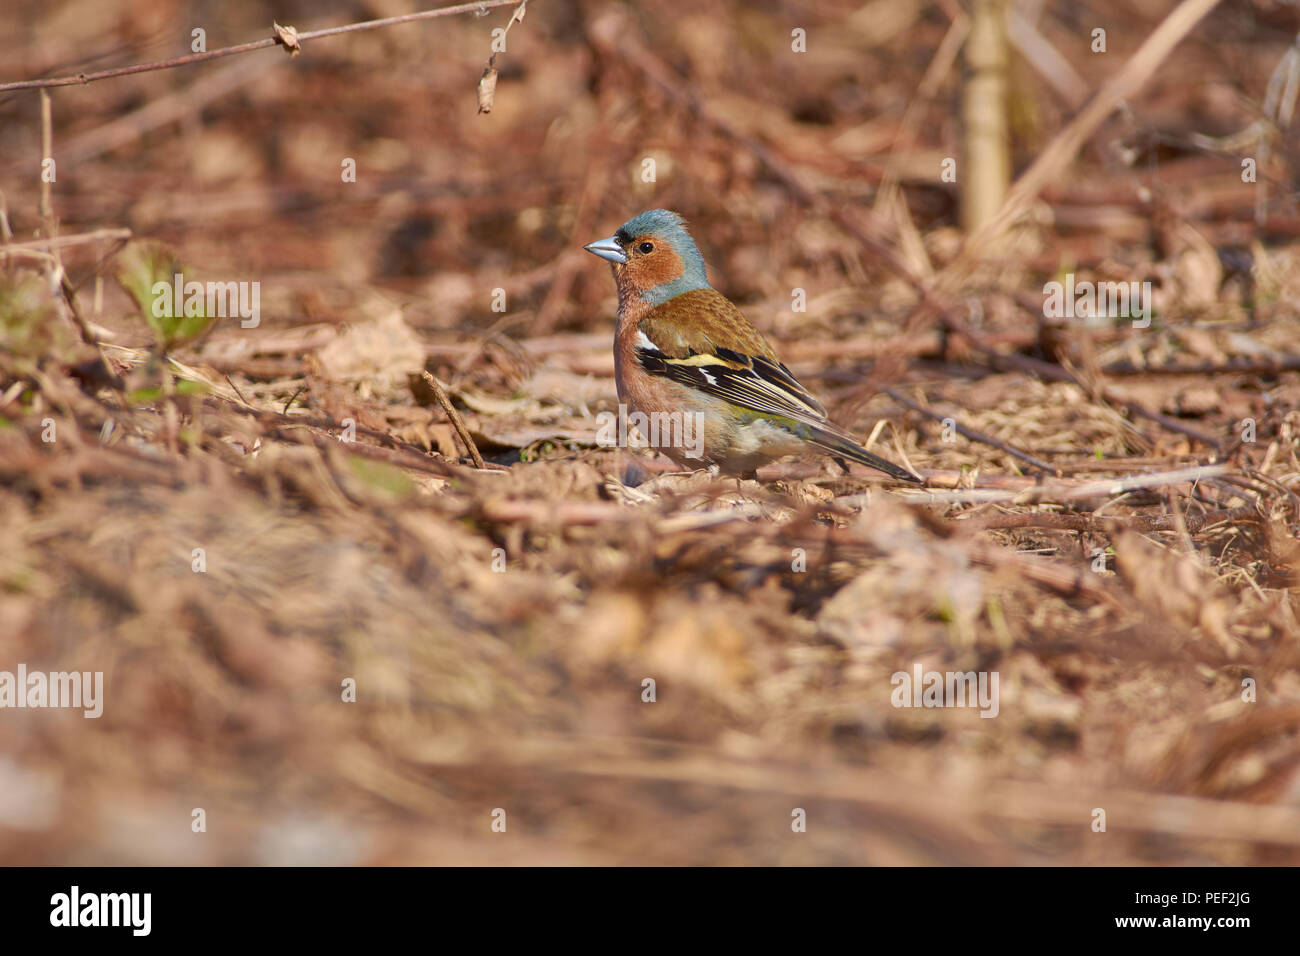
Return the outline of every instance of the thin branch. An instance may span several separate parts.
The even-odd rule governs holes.
[[[298,396],[304,390],[306,386],[300,386],[293,394],[286,403],[281,413],[283,415],[288,416],[288,413],[294,402]]]
[[[478,101],[480,114],[490,113],[493,107],[498,74],[495,68],[495,61],[497,53],[494,49],[481,76],[478,88]],[[520,0],[519,4],[507,24],[501,36],[503,50],[511,28],[517,22],[522,22],[526,12],[526,7],[528,0]]]
[[[63,77],[23,81],[0,84],[0,92],[81,85],[104,79],[168,69],[265,48],[282,44],[281,39],[277,36],[211,51],[196,53],[167,60]],[[296,36],[299,43],[324,37],[369,30],[415,21],[468,13],[477,13],[504,6],[517,6],[520,0],[478,0],[476,2],[301,33]]]
[[[477,468],[484,469],[485,465],[475,443],[469,434],[463,420],[455,408],[441,383],[428,370],[422,370],[421,374],[432,388],[439,403],[447,415]]]
[[[1048,485],[1036,485],[1018,490],[1002,490],[994,488],[979,488],[950,491],[896,491],[898,500],[910,504],[945,504],[991,502],[1007,502],[1025,505],[1046,502],[1054,502],[1119,495],[1127,491],[1196,482],[1225,474],[1230,469],[1226,462],[1118,478],[1095,479],[1082,482],[1061,481]],[[870,495],[855,495],[835,499],[836,506],[854,506],[869,503]]]
[[[899,189],[899,173],[903,165],[898,158],[899,151],[905,146],[912,149],[915,145],[915,136],[924,113],[936,96],[943,81],[951,71],[970,30],[970,19],[961,9],[950,11],[951,23],[930,62],[915,95],[909,101],[892,139],[873,209],[884,210],[895,200]]]
[[[12,250],[34,254],[43,258],[52,282],[67,305],[66,315],[76,328],[80,337],[85,344],[94,348],[107,381],[120,391],[122,384],[80,309],[76,297],[76,292],[69,279],[58,251],[61,246],[56,236],[58,223],[53,212],[51,189],[52,176],[48,175],[44,164],[52,159],[52,101],[47,89],[40,90],[41,119],[41,179],[39,209],[41,238],[36,245],[44,244],[43,252],[32,248],[30,244],[10,244],[5,251]]]
[[[464,473],[457,470],[454,465],[429,456],[399,448],[394,449],[357,442],[350,442],[343,446],[347,454],[439,477],[461,477]],[[314,433],[311,436],[313,446],[324,452],[340,446],[337,439]],[[283,437],[286,429],[277,427],[270,430],[271,435]]]
[[[246,405],[252,408],[251,404],[247,400],[233,380],[230,378],[229,374],[225,374],[224,377],[226,381],[231,387],[240,400]]]
[[[102,240],[123,240],[132,238],[132,230],[125,228],[107,228],[72,235],[38,239],[25,242],[11,243],[0,247],[0,258],[25,252],[55,250]]]
[[[1100,516],[1088,514],[1077,515],[1042,512],[1025,514],[1005,514],[959,520],[973,524],[984,530],[998,529],[1041,528],[1059,530],[1097,532],[1112,532],[1124,529],[1146,532],[1179,530],[1179,516],[1171,514],[1120,517]],[[1209,527],[1227,522],[1259,520],[1259,513],[1253,505],[1201,514],[1189,514],[1181,517],[1188,532],[1195,534]]]
[[[1300,356],[1279,354],[1271,357],[1255,358],[1231,358],[1225,363],[1201,363],[1185,365],[1161,365],[1141,366],[1129,361],[1121,361],[1102,367],[1101,371],[1108,375],[1208,375],[1249,373],[1264,374],[1300,370]]]
[[[951,420],[956,431],[968,439],[994,447],[1038,469],[1058,477],[1063,474],[1060,469],[1014,446],[960,424],[953,416],[927,409],[894,388],[883,386],[881,391],[916,412],[941,423]]]
[[[1028,63],[1066,102],[1073,111],[1081,108],[1089,95],[1088,84],[1019,8],[1012,7],[1007,14],[1007,27],[1008,37]]]

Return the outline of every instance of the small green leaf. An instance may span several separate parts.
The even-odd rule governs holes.
[[[206,297],[191,272],[168,249],[157,243],[135,243],[122,257],[117,274],[118,282],[135,302],[142,316],[153,331],[160,350],[165,351],[198,337],[211,326],[212,318],[206,314]],[[177,275],[180,288],[177,296]]]
[[[125,399],[128,404],[136,405],[149,404],[158,401],[162,395],[162,388],[156,386],[131,391],[126,393]]]
[[[58,320],[54,298],[47,281],[37,273],[28,269],[17,269],[12,274],[0,273],[0,347],[25,357],[39,357],[62,354],[71,343],[66,322]]]
[[[177,395],[185,396],[206,394],[210,391],[210,387],[206,383],[187,379],[177,379],[175,387],[175,391]]]
[[[401,469],[383,462],[379,462],[357,456],[349,456],[349,463],[353,474],[365,484],[378,490],[386,492],[396,497],[405,497],[414,490],[414,484],[408,475]]]

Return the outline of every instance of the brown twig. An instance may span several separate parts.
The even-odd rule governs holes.
[[[1146,532],[1179,530],[1179,516],[1172,514],[1118,517],[1090,515],[1076,515],[1041,512],[1025,514],[1004,514],[960,520],[976,525],[983,530],[1027,528],[1041,528],[1059,530],[1097,532],[1112,532],[1126,529]],[[1187,514],[1181,518],[1188,532],[1194,534],[1217,524],[1259,519],[1258,511],[1252,505],[1202,514]]]
[[[970,31],[970,18],[958,8],[947,12],[951,19],[950,26],[932,57],[916,93],[910,100],[891,142],[884,174],[880,183],[874,208],[880,211],[888,208],[897,198],[899,174],[902,164],[897,161],[897,154],[902,146],[915,147],[914,138],[925,110],[937,95],[943,80],[950,72]]]
[[[402,449],[393,449],[356,442],[351,442],[346,445],[346,453],[401,468],[407,469],[445,478],[458,476],[458,472],[448,463],[424,454],[418,454]],[[315,434],[313,438],[313,445],[322,451],[330,450],[338,443],[335,439]],[[283,437],[285,429],[273,428],[269,434]]]
[[[35,243],[9,244],[5,252],[14,250],[38,255],[45,260],[47,271],[58,287],[60,294],[67,306],[67,315],[84,343],[95,348],[106,379],[120,390],[121,381],[104,354],[78,306],[75,290],[71,284],[57,250],[62,245],[56,236],[58,224],[53,212],[51,189],[51,178],[46,175],[45,161],[52,159],[52,101],[47,89],[40,90],[41,107],[41,178],[39,208],[42,238]],[[45,247],[43,252],[37,252],[31,247],[41,245]]]
[[[912,410],[938,422],[952,421],[956,431],[970,440],[989,445],[1002,451],[1038,469],[1058,477],[1063,474],[1060,469],[1024,451],[990,436],[967,427],[957,422],[953,416],[929,409],[912,400],[898,390],[887,386],[882,386],[881,391]]]
[[[1076,110],[1082,107],[1089,94],[1088,85],[1068,61],[1018,8],[1012,7],[1007,13],[1007,37],[1028,63],[1066,102],[1071,109]]]
[[[220,49],[192,54],[167,60],[63,77],[13,82],[0,84],[0,92],[79,85],[110,78],[173,68],[274,46],[282,42],[279,37],[271,37]],[[337,35],[368,30],[421,20],[482,11],[510,5],[518,6],[519,0],[476,0],[476,2],[312,31],[298,33],[297,38],[299,42]]]
[[[1150,374],[1155,375],[1199,375],[1240,374],[1264,374],[1300,370],[1300,356],[1290,355],[1278,355],[1270,358],[1250,359],[1230,359],[1225,363],[1200,363],[1192,365],[1166,365],[1140,366],[1128,361],[1117,362],[1103,367],[1101,371],[1108,375]]]
[[[240,400],[250,407],[252,407],[234,381],[230,378],[229,374],[223,374],[226,381],[231,387]]]
[[[1228,471],[1228,464],[1218,463],[1178,468],[1162,472],[1080,481],[1061,479],[1051,484],[1028,484],[1028,479],[1010,480],[1013,476],[989,476],[981,481],[982,487],[959,489],[950,491],[899,489],[898,500],[910,504],[943,504],[989,502],[1009,502],[1017,504],[1030,504],[1112,496],[1135,490],[1183,484],[1221,476]],[[836,499],[837,506],[857,506],[869,502],[869,495],[852,495]],[[934,484],[935,476],[926,474],[927,482]]]
[[[466,448],[476,467],[484,470],[485,464],[475,443],[469,434],[463,420],[455,408],[441,383],[428,370],[422,370],[422,376],[432,388],[438,401],[450,420],[461,441]]]
[[[306,386],[300,386],[291,396],[283,408],[282,413],[287,416],[289,411],[297,397],[303,391]]]
[[[302,415],[293,416],[271,409],[258,408],[250,404],[240,405],[223,396],[218,396],[226,408],[241,415],[256,419],[261,423],[282,431],[289,426],[312,428],[328,431],[336,431],[343,427],[338,422],[328,419]],[[411,458],[428,461],[428,457],[423,448],[401,441],[384,431],[357,424],[355,428],[356,432],[391,444],[393,450]],[[412,460],[409,466],[418,467]],[[243,398],[235,387],[236,394]]]
[[[42,238],[25,242],[14,242],[0,247],[0,258],[25,253],[39,253],[107,239],[120,240],[130,239],[133,234],[129,228],[107,228],[66,236]]]
[[[493,107],[498,74],[495,68],[496,53],[494,39],[494,49],[481,76],[478,86],[478,113],[483,114],[490,113]],[[507,24],[501,37],[503,49],[509,32],[516,22],[522,22],[526,13],[527,0],[519,0],[519,4]]]

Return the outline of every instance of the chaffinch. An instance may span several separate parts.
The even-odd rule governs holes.
[[[918,477],[862,448],[849,434],[829,421],[824,409],[779,360],[768,343],[728,299],[708,285],[704,260],[680,216],[666,209],[644,211],[624,224],[614,235],[583,247],[611,264],[619,301],[614,350],[616,383],[620,403],[652,420],[692,419],[703,432],[702,442],[682,440],[690,431],[663,429],[673,440],[652,442],[679,464],[690,467],[713,465],[730,474],[752,475],[757,467],[782,456],[813,451],[858,461],[902,481],[919,482]]]

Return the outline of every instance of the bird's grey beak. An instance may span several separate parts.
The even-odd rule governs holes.
[[[587,251],[603,259],[616,263],[623,264],[627,263],[627,258],[614,236],[587,244],[583,248]]]

